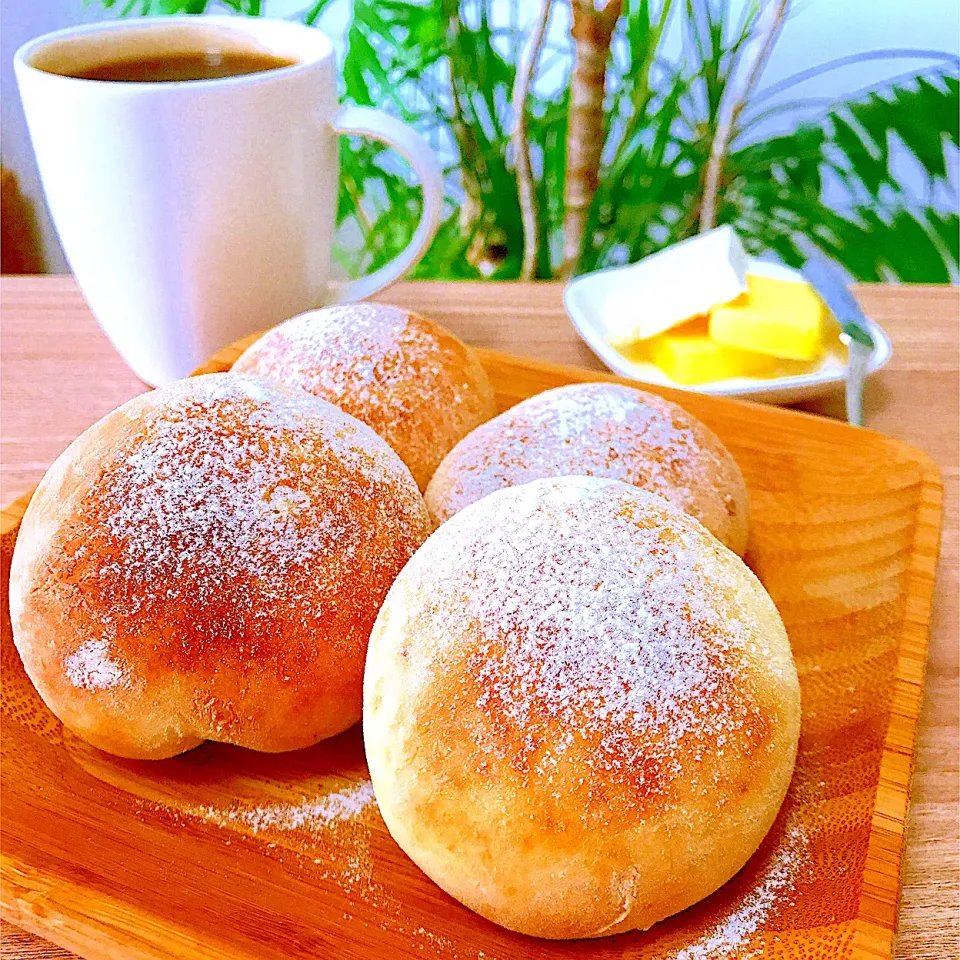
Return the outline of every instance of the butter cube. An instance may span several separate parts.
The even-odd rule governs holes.
[[[715,307],[710,313],[709,336],[723,346],[754,351],[782,359],[808,361],[816,359],[823,351],[823,304],[813,289],[805,282],[779,279],[747,273],[747,293],[728,304]]]
[[[709,311],[713,306],[731,301],[746,290],[747,255],[733,229],[727,225],[690,238],[647,257],[635,264],[617,271],[617,285],[607,297],[603,316],[606,338],[613,346],[619,347],[652,337]]]
[[[751,351],[722,346],[709,337],[706,320],[696,320],[668,333],[662,334],[651,340],[648,353],[650,360],[663,370],[674,382],[683,385],[695,385],[735,377],[769,377],[777,373],[777,359]]]

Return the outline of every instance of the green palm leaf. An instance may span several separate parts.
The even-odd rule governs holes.
[[[937,185],[951,190],[945,149],[948,144],[957,149],[957,81],[952,75],[935,73],[864,95],[827,113],[818,125],[801,124],[795,132],[741,148],[729,160],[733,171],[729,196],[735,208],[726,215],[742,232],[779,253],[792,266],[800,266],[810,248],[817,248],[840,262],[858,280],[898,279],[909,282],[947,282],[960,272],[955,235],[956,218],[934,208],[898,179],[890,164],[892,140],[899,140],[910,153],[927,180],[925,194]],[[846,190],[846,199],[834,198],[833,207],[847,211],[841,215],[826,205],[821,174],[825,169],[834,174],[834,185]],[[787,235],[790,245],[780,240],[773,246],[772,235]]]

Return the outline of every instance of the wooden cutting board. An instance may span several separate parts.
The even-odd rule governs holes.
[[[125,761],[97,752],[60,727],[29,684],[12,643],[6,599],[10,556],[27,497],[4,510],[2,532],[2,691],[0,897],[7,918],[87,957],[162,958],[180,956],[239,959],[432,957],[471,960],[564,957],[712,960],[719,957],[876,958],[890,957],[897,912],[901,850],[923,679],[942,491],[936,468],[924,453],[878,434],[787,411],[661,390],[714,428],[736,456],[749,482],[754,516],[749,561],[780,607],[793,645],[802,684],[804,719],[797,771],[782,813],[766,842],[740,875],[702,904],[652,930],[600,941],[549,943],[511,934],[477,917],[442,893],[403,855],[387,834],[370,791],[358,729],[294,755],[265,756],[212,743],[162,763]],[[562,383],[615,377],[480,351],[502,408]],[[229,369],[242,345],[226,350],[201,372]]]

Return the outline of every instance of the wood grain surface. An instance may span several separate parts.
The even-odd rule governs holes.
[[[683,404],[717,432],[744,470],[751,497],[751,533],[747,559],[772,595],[786,623],[801,682],[803,718],[796,770],[778,819],[747,867],[711,897],[647,932],[577,944],[530,940],[497,928],[449,900],[413,866],[390,839],[372,797],[358,728],[299,752],[269,756],[210,743],[168,761],[127,761],[99,752],[59,725],[24,674],[6,619],[0,619],[0,708],[8,724],[0,749],[5,828],[0,839],[0,901],[18,922],[90,957],[159,960],[172,954],[224,960],[309,960],[332,953],[364,960],[432,955],[439,960],[559,960],[577,956],[601,960],[707,960],[761,954],[769,960],[802,960],[818,954],[844,960],[890,958],[898,903],[905,817],[922,695],[941,504],[939,473],[926,453],[877,433],[795,413],[684,393]],[[480,349],[501,410],[544,389],[606,375]],[[28,494],[0,513],[0,565],[4,578]],[[243,347],[238,345],[219,354],[202,372],[228,371]]]
[[[904,872],[904,893],[897,955],[906,959],[957,956],[956,804],[957,796],[957,415],[958,339],[956,290],[874,286],[859,291],[868,313],[888,330],[894,342],[894,362],[867,394],[868,425],[926,448],[941,466],[946,486],[946,520],[933,632]],[[3,404],[2,499],[6,502],[35,483],[54,456],[89,423],[145,387],[137,383],[99,334],[70,279],[4,280],[3,291]],[[576,339],[563,316],[558,287],[419,284],[395,287],[388,299],[420,308],[473,342],[541,358],[597,367],[596,361]],[[5,933],[3,956],[65,956],[32,938]],[[837,413],[837,400],[817,405],[822,412]]]

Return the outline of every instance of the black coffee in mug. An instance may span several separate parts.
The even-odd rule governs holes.
[[[175,82],[219,79],[265,72],[295,65],[297,60],[274,55],[266,51],[230,50],[210,51],[176,51],[165,55],[126,56],[115,59],[104,59],[77,69],[49,70],[58,74],[79,79],[119,82]]]

